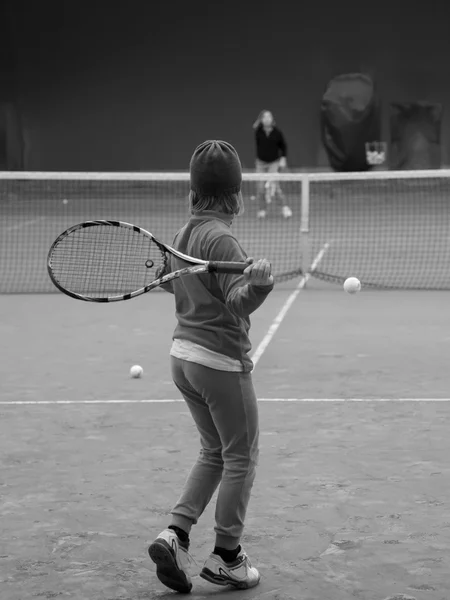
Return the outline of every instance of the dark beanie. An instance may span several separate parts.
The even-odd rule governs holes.
[[[242,176],[241,165],[239,157],[233,146],[226,142],[214,140],[215,141],[206,141],[199,145],[194,152],[190,164],[190,180],[191,190],[200,194],[207,196],[218,196],[224,193],[234,193],[239,192],[241,188]]]

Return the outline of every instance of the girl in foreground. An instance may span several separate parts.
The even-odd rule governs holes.
[[[149,547],[149,555],[157,566],[157,576],[164,585],[179,592],[191,592],[192,583],[187,569],[191,527],[198,521],[219,485],[215,517],[215,545],[200,574],[202,578],[214,584],[244,589],[256,586],[260,579],[259,571],[252,566],[240,543],[257,464],[259,431],[257,402],[251,375],[253,364],[249,356],[251,345],[248,337],[250,325],[249,315],[261,305],[273,288],[270,263],[264,258],[255,262],[248,258],[231,231],[232,219],[243,212],[241,189],[242,175],[239,157],[231,145],[222,141],[207,141],[197,147],[190,162],[190,220],[176,235],[173,246],[183,253],[206,260],[249,262],[243,275],[223,274],[178,278],[164,288],[175,295],[177,324],[170,353],[173,380],[187,403],[200,435],[201,445],[200,454],[188,477],[181,495],[173,510],[170,524]],[[183,267],[178,258],[170,257],[169,271]]]

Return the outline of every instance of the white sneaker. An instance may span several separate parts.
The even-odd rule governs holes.
[[[282,207],[282,216],[285,218],[291,218],[293,213],[292,212],[291,208],[288,206],[286,205]]]
[[[192,588],[192,584],[190,576],[188,572],[188,568],[192,560],[187,550],[181,546],[179,538],[174,531],[169,528],[160,533],[153,543],[149,546],[148,551],[150,557],[157,567],[157,576],[161,583],[167,587],[178,592],[185,593],[189,593]]]
[[[266,217],[266,211],[264,210],[259,210],[257,214],[257,217],[260,219],[262,219]]]
[[[237,589],[246,589],[254,587],[260,582],[260,575],[257,569],[252,566],[246,553],[241,549],[240,553],[235,561],[231,563],[225,563],[221,557],[212,553],[205,563],[200,575],[204,579],[214,584],[222,586],[232,586]]]

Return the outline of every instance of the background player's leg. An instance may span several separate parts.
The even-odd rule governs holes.
[[[275,184],[274,194],[276,203],[281,209],[282,215],[284,218],[288,218],[292,216],[292,211],[288,204],[285,196],[282,190],[279,182],[277,181]],[[273,173],[279,172],[279,161],[274,161],[276,162],[270,163],[268,172]]]
[[[258,212],[257,214],[258,218],[265,218],[267,210],[265,192],[265,182],[260,180],[257,184],[257,194]],[[268,164],[258,159],[256,161],[256,172],[261,173],[268,172]]]

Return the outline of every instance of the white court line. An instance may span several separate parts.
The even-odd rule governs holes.
[[[317,255],[311,265],[310,271],[303,276],[295,289],[287,299],[280,311],[273,321],[266,334],[251,357],[255,368],[260,359],[267,348],[290,308],[300,292],[305,286],[311,276],[310,272],[315,270],[329,247],[329,243],[326,243]]]
[[[380,402],[407,403],[412,402],[416,403],[423,402],[431,402],[435,403],[440,402],[450,403],[450,398],[261,398],[257,401],[267,403],[371,403]],[[99,400],[43,400],[5,401],[0,401],[0,405],[5,406],[38,405],[84,405],[107,404],[163,404],[182,403],[185,401],[181,398],[174,398],[172,399],[153,399],[133,400],[121,399]]]

